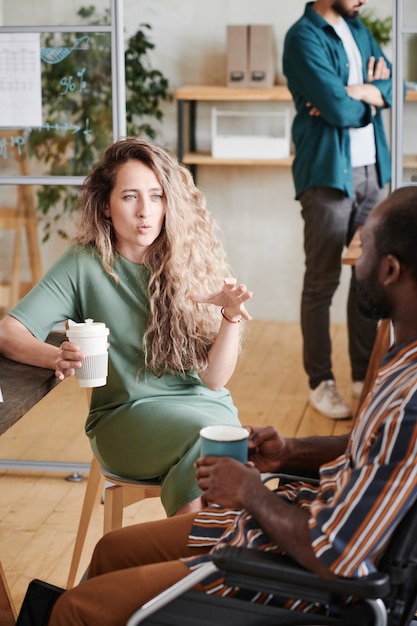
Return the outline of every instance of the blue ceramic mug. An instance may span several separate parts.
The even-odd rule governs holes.
[[[227,456],[235,459],[245,464],[248,459],[248,443],[249,431],[243,427],[230,425],[213,425],[205,427],[200,430],[201,448],[201,456],[211,455],[218,456]]]

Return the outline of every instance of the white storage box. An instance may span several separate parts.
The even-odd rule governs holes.
[[[265,112],[253,111],[233,111],[219,110],[213,106],[211,123],[212,139],[212,158],[237,159],[283,159],[290,157],[290,112],[288,108],[282,111]]]

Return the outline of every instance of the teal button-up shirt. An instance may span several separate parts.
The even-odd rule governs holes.
[[[380,108],[373,116],[371,105],[351,98],[344,87],[348,84],[349,64],[343,43],[331,25],[314,10],[310,1],[306,6],[304,15],[288,30],[285,40],[283,58],[283,70],[295,103],[296,113],[292,127],[292,137],[295,148],[293,171],[296,198],[307,188],[323,186],[339,189],[351,198],[353,194],[353,177],[350,153],[349,127],[363,127],[372,121],[375,131],[377,169],[381,188],[389,181],[391,176],[391,162]],[[363,66],[363,82],[366,82],[367,63],[370,57],[384,57],[391,70],[391,65],[368,30],[358,18],[346,19],[361,55]],[[391,107],[392,95],[392,80],[388,79],[372,81],[380,91],[387,107]],[[320,116],[310,116],[307,102],[319,110]]]

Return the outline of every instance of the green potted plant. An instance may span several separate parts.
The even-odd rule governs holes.
[[[365,9],[360,12],[359,16],[361,20],[371,33],[378,44],[382,47],[390,43],[392,30],[392,17],[390,16],[383,19],[375,18],[375,9]]]
[[[43,36],[42,44],[45,60],[42,70],[42,89],[44,124],[40,129],[32,129],[27,138],[28,156],[38,161],[42,169],[42,174],[84,176],[90,170],[112,138],[111,42],[109,33],[99,33],[94,35],[63,33],[48,33]],[[157,124],[163,119],[162,102],[172,100],[169,84],[162,72],[151,67],[147,53],[155,47],[148,36],[152,26],[142,23],[136,33],[128,39],[125,52],[127,134],[145,135],[154,140],[158,133]],[[67,236],[65,230],[60,225],[60,218],[74,210],[77,188],[47,185],[37,190],[37,205],[42,217],[43,227],[43,241],[47,240],[53,228],[63,237]],[[95,6],[80,8],[78,14],[90,24],[109,24],[109,10],[102,16],[97,15]],[[56,51],[64,51],[68,55],[57,62],[49,62]]]

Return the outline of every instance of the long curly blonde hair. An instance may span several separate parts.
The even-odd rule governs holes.
[[[117,254],[114,230],[104,211],[108,207],[111,193],[115,185],[117,173],[121,166],[132,159],[140,161],[152,169],[162,188],[166,199],[166,213],[161,233],[145,253],[144,264],[151,272],[148,286],[149,318],[144,338],[145,366],[158,377],[170,370],[184,372],[190,369],[202,372],[208,365],[208,351],[219,330],[220,319],[218,307],[212,305],[198,304],[190,300],[190,295],[213,293],[222,288],[224,278],[231,275],[225,252],[216,234],[217,226],[207,209],[205,197],[195,185],[189,170],[179,163],[175,155],[143,138],[128,137],[118,140],[105,150],[101,160],[87,177],[80,191],[75,240],[82,245],[95,247],[101,256],[104,269],[118,281],[114,268],[114,261]]]

